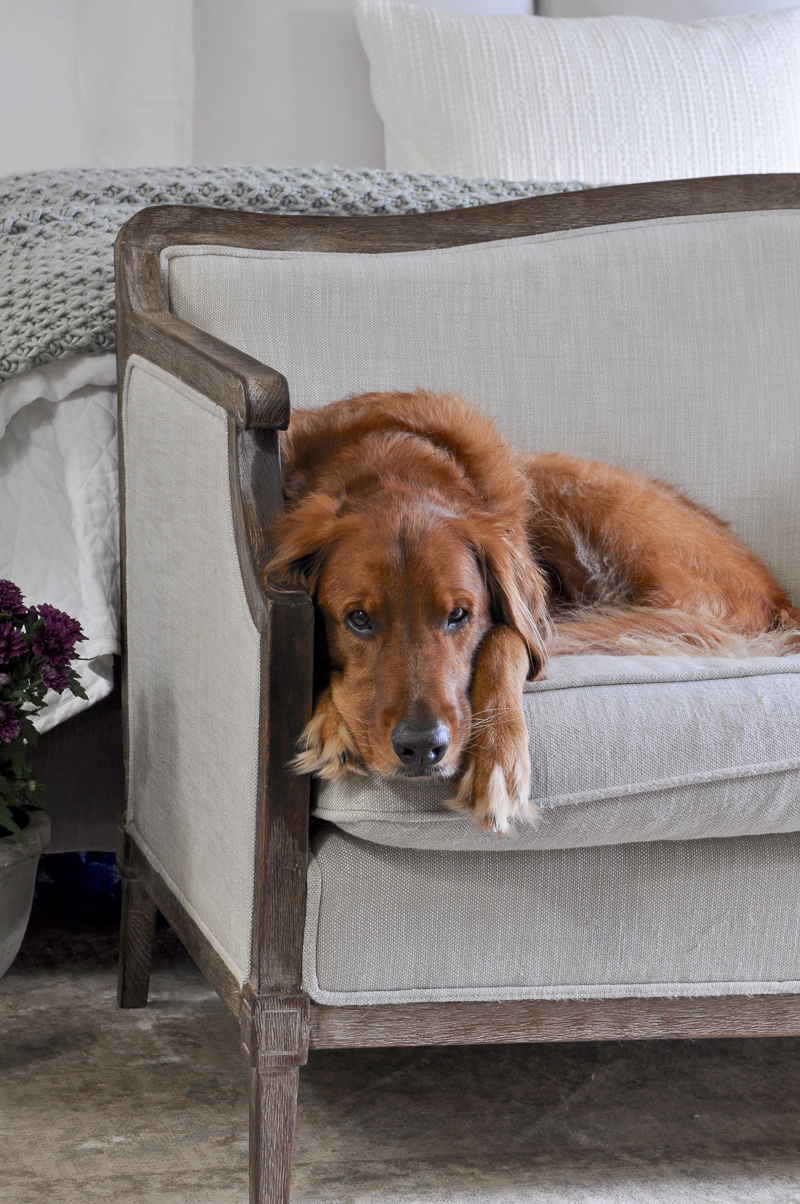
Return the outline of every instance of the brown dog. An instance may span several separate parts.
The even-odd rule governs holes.
[[[541,672],[549,647],[562,652],[719,651],[731,637],[750,638],[773,631],[778,651],[799,638],[800,614],[764,565],[714,516],[667,485],[599,463],[558,454],[519,456],[483,414],[457,397],[418,391],[357,396],[314,411],[295,411],[281,444],[287,511],[275,531],[276,552],[268,570],[311,593],[324,614],[332,669],[330,683],[319,698],[296,760],[297,770],[331,778],[349,771],[412,776],[462,774],[452,806],[469,809],[484,826],[503,832],[514,817],[530,819],[528,735],[522,709],[523,683]]]

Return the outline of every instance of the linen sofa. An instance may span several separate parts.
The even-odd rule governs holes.
[[[261,216],[208,210],[150,209],[131,219],[116,243],[122,452],[127,812],[119,837],[123,892],[119,1000],[126,1008],[145,1005],[155,909],[160,908],[240,1023],[251,1088],[251,1201],[287,1201],[299,1069],[310,1047],[800,1033],[800,657],[562,657],[526,692],[538,826],[517,826],[505,837],[479,831],[445,806],[444,784],[351,777],[319,788],[285,768],[313,704],[315,615],[311,599],[264,584],[270,528],[282,507],[278,437],[294,406],[315,406],[355,391],[423,385],[481,400],[520,448],[588,454],[666,478],[731,522],[798,598],[800,591],[797,314],[800,310],[800,177],[762,176],[630,185],[426,215],[356,219]]]

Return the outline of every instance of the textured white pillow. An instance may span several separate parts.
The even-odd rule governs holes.
[[[554,19],[540,17],[464,15],[427,9],[393,0],[357,0],[360,33],[370,61],[372,94],[385,127],[387,169],[487,177],[626,183],[741,173],[800,171],[800,9],[709,19],[683,25],[637,17]]]
[[[553,17],[592,17],[618,15],[639,16],[677,22],[691,22],[706,18],[736,15],[750,15],[757,12],[770,11],[782,6],[773,0],[536,0],[536,12],[538,16]]]

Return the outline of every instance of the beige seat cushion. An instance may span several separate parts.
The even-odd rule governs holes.
[[[455,791],[452,781],[354,776],[319,784],[315,815],[363,839],[382,844],[421,849],[476,850],[553,849],[636,842],[800,831],[800,656],[744,660],[653,657],[570,656],[551,659],[545,680],[526,686],[524,705],[529,729],[532,770],[530,797],[541,808],[538,826],[517,823],[505,837],[485,832],[444,804]]]
[[[665,841],[587,849],[468,853],[396,849],[361,841],[328,827],[315,841],[310,868],[304,955],[304,988],[320,1003],[346,1005],[458,1000],[660,997],[800,992],[800,928],[796,920],[800,886],[800,838],[798,834],[687,842]]]

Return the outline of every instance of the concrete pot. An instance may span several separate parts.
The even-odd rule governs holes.
[[[50,840],[50,821],[45,812],[37,807],[29,806],[24,808],[30,817],[24,833],[28,843],[27,847],[13,834],[0,838],[0,978],[5,974],[19,950],[29,920],[35,885],[36,871],[40,854],[47,848]]]

